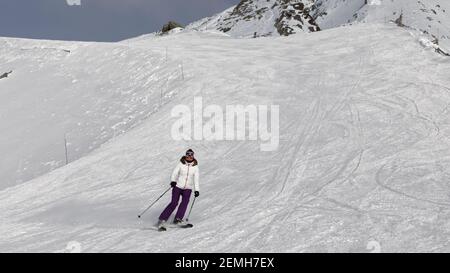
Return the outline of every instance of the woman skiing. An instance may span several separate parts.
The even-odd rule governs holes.
[[[187,153],[180,160],[180,161],[173,171],[171,178],[172,194],[172,198],[170,203],[160,215],[158,224],[159,228],[165,229],[164,226],[171,215],[178,205],[180,196],[182,196],[181,204],[179,206],[173,223],[179,225],[187,225],[183,220],[184,215],[188,206],[193,187],[195,191],[195,197],[199,197],[199,174],[198,163],[194,156],[194,151],[190,149],[185,152]]]

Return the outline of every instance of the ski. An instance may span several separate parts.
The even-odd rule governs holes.
[[[161,226],[161,227],[158,228],[159,233],[160,232],[165,231],[167,231],[166,227]]]
[[[193,224],[188,223],[186,224],[170,224],[166,225],[166,227],[173,228],[192,228],[193,226]]]
[[[152,229],[155,230],[155,229],[160,232],[167,231],[168,228],[180,228],[184,229],[189,228],[193,228],[193,224],[189,223],[181,225],[173,224],[167,224],[163,226],[157,226],[153,228],[145,228],[142,230],[148,230]]]
[[[189,223],[185,224],[181,224],[183,225],[175,224],[167,224],[163,227],[167,228],[165,229],[170,228],[183,228],[181,229],[189,228],[193,228],[193,224]]]
[[[189,224],[179,225],[175,225],[175,227],[182,228],[192,228],[193,226],[193,224],[187,223]]]

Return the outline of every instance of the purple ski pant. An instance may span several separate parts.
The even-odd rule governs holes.
[[[182,196],[182,200],[175,217],[177,219],[183,219],[183,218],[188,206],[192,190],[190,189],[181,189],[175,186],[172,191],[172,198],[171,202],[164,210],[161,214],[159,218],[160,220],[164,220],[167,221],[171,215],[178,205],[180,196]]]

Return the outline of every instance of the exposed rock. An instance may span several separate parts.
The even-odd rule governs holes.
[[[296,33],[296,29],[302,30],[306,32],[314,32],[320,30],[319,26],[315,23],[314,19],[309,15],[309,10],[305,8],[305,4],[303,2],[297,1],[282,0],[280,5],[281,9],[279,18],[276,19],[275,26],[279,34],[283,36],[287,36]]]
[[[297,33],[304,32],[312,32],[321,30],[309,14],[309,10],[316,0],[242,0],[238,5],[215,16],[201,20],[187,27],[198,30],[209,30],[213,29],[225,32],[234,37],[245,37],[252,38],[270,36],[286,36]]]
[[[402,27],[406,26],[403,24],[403,13],[401,13],[399,17],[394,21],[397,25],[397,26]]]
[[[164,25],[161,31],[162,34],[165,34],[174,29],[179,28],[185,28],[182,25],[174,21],[169,21],[168,23]]]
[[[0,79],[7,78],[9,75],[10,73],[11,75],[12,71],[8,72],[7,72],[0,75]]]

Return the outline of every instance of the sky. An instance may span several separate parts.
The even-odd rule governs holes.
[[[184,25],[202,18],[210,16],[237,4],[240,0],[0,0],[0,36],[42,39],[63,40],[96,41],[113,42],[160,30],[162,26],[170,20],[176,21]]]

